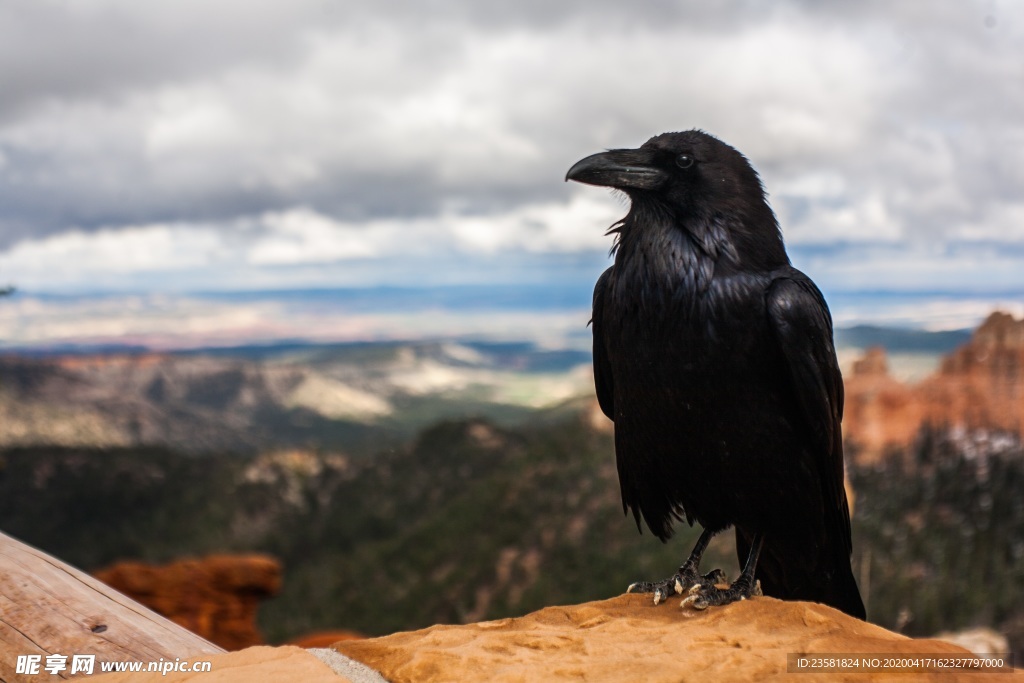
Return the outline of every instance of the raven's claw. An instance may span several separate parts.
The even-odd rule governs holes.
[[[635,582],[627,588],[627,593],[653,593],[653,601],[656,606],[674,594],[692,593],[696,590],[711,589],[716,589],[716,584],[728,582],[726,576],[722,570],[716,569],[702,576],[691,568],[683,567],[680,571],[666,580],[655,582]]]
[[[690,590],[689,595],[680,602],[680,608],[692,607],[697,610],[704,610],[711,606],[720,606],[762,595],[760,581],[756,581],[752,586],[741,577],[733,585],[725,589],[714,587],[707,589],[697,586]]]

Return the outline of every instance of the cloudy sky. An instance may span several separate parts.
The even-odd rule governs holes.
[[[880,292],[908,297],[970,296],[972,316],[993,301],[1019,301],[1024,286],[1024,5],[1016,2],[700,2],[522,1],[517,3],[380,1],[271,0],[8,0],[0,3],[0,282],[18,285],[24,303],[3,302],[15,327],[37,294],[107,292],[153,297],[196,292],[344,287],[527,284],[588,288],[605,264],[610,241],[602,232],[624,211],[622,202],[601,189],[562,182],[571,163],[602,148],[636,146],[658,132],[700,127],[743,150],[762,174],[795,262],[837,298]]]

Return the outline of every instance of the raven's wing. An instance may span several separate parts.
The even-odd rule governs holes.
[[[807,540],[806,546],[800,550],[765,547],[757,568],[766,595],[788,599],[811,600],[828,604],[860,619],[865,619],[865,610],[850,564],[852,547],[849,511],[844,485],[841,424],[844,398],[843,385],[834,348],[831,316],[821,293],[809,278],[795,269],[789,269],[783,276],[774,280],[768,290],[766,303],[771,326],[785,361],[807,438],[806,447],[819,478],[822,504],[823,536]],[[737,548],[743,558],[749,549],[750,538],[737,529]]]
[[[607,289],[609,285],[612,268],[608,267],[599,278],[594,289],[592,310],[593,358],[595,385],[598,401],[602,411],[608,418],[614,420],[614,398],[611,366],[608,356],[604,338],[603,315],[603,304]]]
[[[845,494],[841,427],[844,399],[843,383],[834,348],[831,316],[823,296],[811,280],[793,268],[786,276],[774,280],[767,293],[767,311],[778,343],[787,362],[789,373],[821,478],[825,516],[831,533],[839,533],[848,557],[852,549],[848,505]]]

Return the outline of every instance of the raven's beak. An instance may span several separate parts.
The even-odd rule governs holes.
[[[592,155],[581,160],[571,167],[566,175],[566,179],[593,185],[611,187],[621,189],[632,189],[651,190],[659,188],[667,177],[665,173],[653,165],[650,152],[642,149],[619,149]]]

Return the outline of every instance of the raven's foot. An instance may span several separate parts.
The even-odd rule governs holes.
[[[743,600],[752,597],[763,595],[759,580],[751,583],[742,576],[727,589],[720,589],[714,586],[708,588],[698,585],[694,586],[688,591],[689,595],[680,602],[680,608],[692,607],[697,610],[704,610],[711,606],[720,606]]]
[[[684,566],[673,576],[665,580],[657,582],[636,582],[627,587],[627,593],[653,593],[653,601],[656,606],[674,594],[682,595],[688,592],[692,593],[694,589],[709,590],[717,590],[716,583],[727,583],[727,578],[722,570],[716,569],[702,576],[693,568]]]

